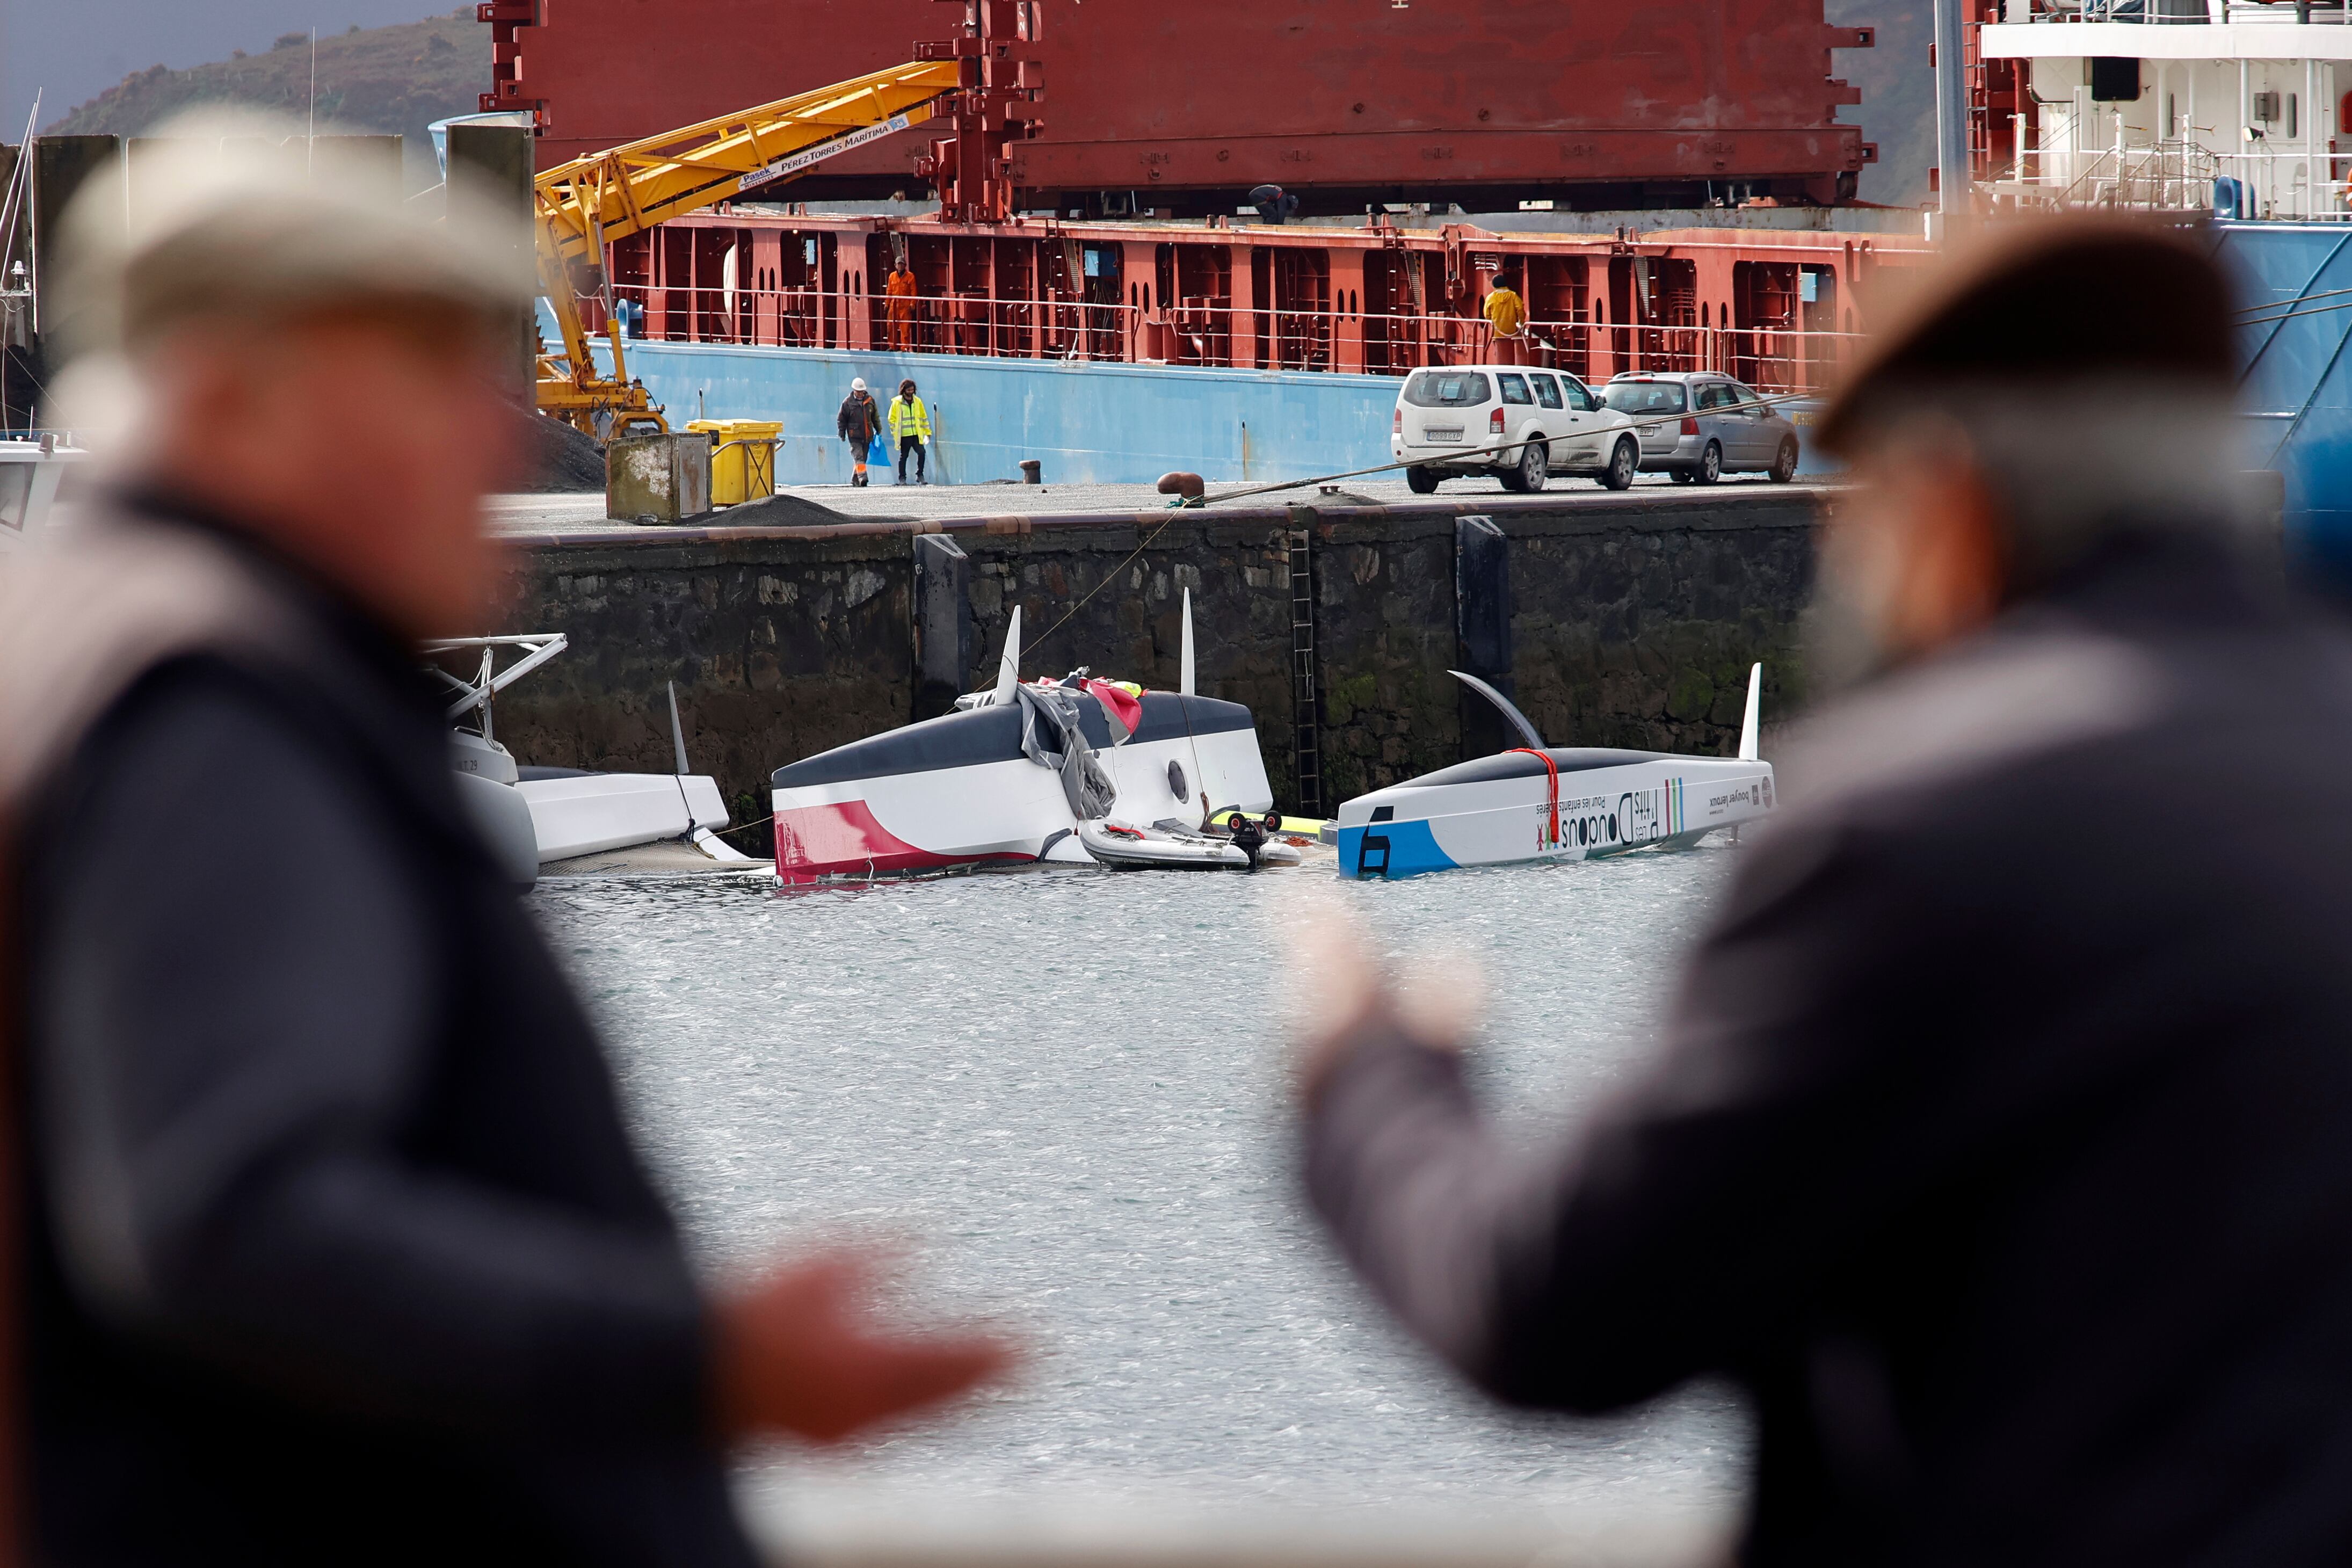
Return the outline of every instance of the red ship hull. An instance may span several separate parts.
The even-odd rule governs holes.
[[[1240,195],[1263,182],[1282,184],[1314,212],[1360,212],[1368,201],[1452,200],[1475,211],[1545,196],[1583,208],[1688,206],[1727,193],[1824,203],[1844,198],[1874,150],[1835,113],[1860,94],[1834,78],[1833,49],[1868,46],[1869,29],[1828,26],[1821,0],[1647,0],[1600,5],[1502,0],[1478,5],[1362,0],[1274,6],[1206,0],[1170,6],[1044,0],[1045,132],[1013,148],[1013,179],[1041,208],[1185,216],[1232,212]],[[541,115],[541,167],[911,58],[913,44],[954,32],[957,13],[930,0],[496,0],[502,41],[489,107],[536,107]],[[791,188],[793,200],[924,195],[913,166],[929,146],[919,132],[842,157]]]

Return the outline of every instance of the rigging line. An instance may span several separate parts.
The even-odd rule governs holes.
[[[2335,303],[2289,310],[2272,316],[2261,318],[2237,323],[2242,326],[2260,326],[2270,325],[2305,316],[2326,313],[2352,309],[2352,300],[2343,300]]]
[[[1066,614],[1044,633],[1027,642],[1033,647],[1051,636],[1070,621],[1087,602],[1113,581],[1136,559],[1148,549],[1184,509],[1171,508],[1169,514],[1134,551],[1097,582],[1096,585],[1074,604]]]
[[[2267,310],[2298,306],[2312,300],[2345,295],[2352,295],[2352,287],[2296,295],[2290,299],[2241,307],[2233,313],[2242,317]]]

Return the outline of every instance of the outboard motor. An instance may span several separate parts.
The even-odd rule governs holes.
[[[1255,819],[1235,811],[1231,819],[1231,837],[1233,844],[1247,856],[1251,871],[1259,869],[1259,854],[1267,839],[1265,830]]]

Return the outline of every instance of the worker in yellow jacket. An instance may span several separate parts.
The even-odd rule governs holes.
[[[917,393],[917,384],[911,379],[905,379],[900,385],[898,397],[888,406],[889,427],[898,451],[898,484],[906,485],[908,456],[914,458],[917,484],[928,484],[926,448],[933,434],[929,410]]]
[[[1512,286],[1511,277],[1498,272],[1493,279],[1482,309],[1489,324],[1492,342],[1492,363],[1505,364],[1527,364],[1526,310],[1523,299]]]

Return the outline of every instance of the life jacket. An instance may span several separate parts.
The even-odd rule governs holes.
[[[894,398],[889,405],[889,423],[893,440],[899,440],[910,436],[928,443],[933,435],[928,407],[919,396],[910,401],[901,398]]]

